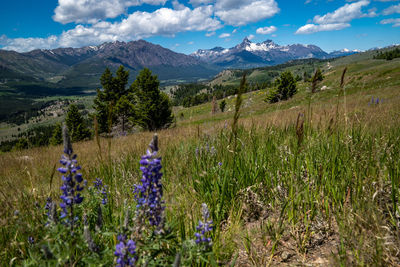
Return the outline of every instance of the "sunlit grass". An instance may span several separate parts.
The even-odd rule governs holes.
[[[307,84],[300,84],[299,93],[291,100],[271,105],[264,102],[265,91],[251,92],[245,95],[240,115],[236,150],[230,142],[232,117],[234,112],[235,97],[228,98],[226,112],[212,115],[210,103],[186,109],[177,110],[177,128],[159,131],[160,153],[163,158],[163,181],[167,218],[178,226],[181,238],[193,235],[195,224],[200,217],[201,203],[208,203],[215,226],[213,249],[218,262],[223,265],[253,266],[274,265],[285,263],[352,265],[398,265],[400,239],[398,233],[400,224],[398,207],[400,166],[400,93],[399,69],[392,63],[380,63],[375,72],[368,73],[367,68],[351,64],[346,75],[345,96],[339,94],[339,83],[342,67],[332,70],[321,84],[331,88],[311,95],[307,91]],[[43,207],[48,196],[58,201],[61,182],[56,170],[62,147],[46,147],[8,153],[0,155],[0,198],[2,205],[0,212],[0,261],[2,265],[14,264],[19,266],[28,256],[28,236],[40,237],[43,211],[35,209],[35,203]],[[100,147],[93,141],[74,144],[84,177],[91,183],[99,176],[110,188],[113,215],[122,217],[125,198],[132,202],[132,185],[140,181],[139,161],[153,134],[144,132],[110,140],[101,139]],[[299,132],[296,123],[299,113],[304,114],[303,133]],[[370,104],[371,96],[385,100],[378,104]],[[183,118],[179,118],[179,112],[183,112]]]

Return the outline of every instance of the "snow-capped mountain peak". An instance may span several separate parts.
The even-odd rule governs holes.
[[[336,51],[328,54],[317,46],[313,45],[295,44],[282,46],[275,43],[270,39],[260,43],[252,43],[246,36],[241,43],[231,48],[216,47],[212,49],[200,49],[190,55],[204,61],[227,67],[236,67],[240,68],[245,67],[256,67],[283,63],[290,60],[312,58],[331,58],[355,53],[358,51],[349,51],[347,48],[340,51]]]

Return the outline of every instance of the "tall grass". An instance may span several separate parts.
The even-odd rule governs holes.
[[[232,153],[232,129],[220,122],[184,126],[159,132],[160,152],[163,163],[163,182],[166,216],[175,234],[173,246],[195,235],[197,221],[202,218],[201,205],[206,202],[214,221],[213,240],[213,254],[217,264],[245,266],[277,265],[283,263],[384,266],[399,265],[400,230],[399,189],[400,167],[400,136],[399,105],[395,98],[381,106],[367,106],[368,98],[361,95],[357,98],[348,98],[345,116],[341,100],[335,109],[336,99],[320,104],[313,103],[312,120],[303,115],[306,105],[291,109],[284,109],[236,120],[235,129],[236,150]],[[21,265],[32,257],[29,236],[38,242],[46,238],[44,205],[48,196],[58,201],[61,182],[58,176],[54,174],[61,147],[47,147],[0,155],[0,198],[2,205],[0,212],[0,265]],[[90,185],[99,176],[109,188],[109,207],[104,213],[107,233],[101,240],[104,247],[103,260],[105,264],[114,264],[113,251],[119,226],[123,223],[127,208],[135,209],[131,185],[140,183],[139,161],[153,133],[140,133],[125,137],[79,143],[74,146],[82,167],[82,172]],[[337,124],[330,121],[337,114]],[[176,257],[170,255],[171,264]],[[85,197],[90,197],[91,192],[86,192]]]

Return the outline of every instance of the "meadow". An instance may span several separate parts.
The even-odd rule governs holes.
[[[243,95],[243,101],[238,111],[236,97],[227,98],[227,112],[211,114],[211,103],[188,108],[176,108],[177,125],[173,128],[159,131],[158,136],[162,168],[162,184],[166,229],[162,238],[157,237],[151,225],[138,236],[132,229],[136,226],[133,216],[126,218],[127,213],[135,214],[137,202],[133,185],[141,183],[142,173],[139,163],[155,133],[143,132],[113,139],[97,139],[73,144],[82,175],[89,182],[82,191],[83,201],[75,211],[79,218],[74,229],[75,238],[71,238],[70,229],[61,224],[50,225],[45,207],[48,197],[59,203],[63,181],[57,170],[63,146],[55,146],[0,154],[0,265],[21,266],[57,265],[66,266],[102,265],[109,266],[118,262],[114,252],[120,241],[118,235],[124,232],[136,242],[136,264],[141,265],[172,265],[179,257],[182,266],[228,265],[233,266],[277,266],[281,265],[334,266],[400,266],[400,209],[399,205],[400,151],[400,60],[357,59],[357,55],[350,60],[345,58],[333,62],[331,67],[324,66],[325,80],[318,86],[327,88],[312,95],[309,91],[310,83],[300,83],[298,92],[292,99],[274,104],[263,102],[268,90],[255,91]],[[195,239],[199,220],[204,221],[203,202],[207,205],[213,226],[209,234],[213,245],[196,247]],[[102,178],[108,200],[106,205],[100,206],[101,194],[96,194],[95,179]],[[98,249],[94,251],[86,237],[89,228]],[[103,214],[102,226],[96,229],[99,205]],[[340,87],[341,77],[345,66],[344,86]],[[66,243],[61,240],[73,240]]]

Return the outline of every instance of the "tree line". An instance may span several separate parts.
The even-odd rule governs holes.
[[[389,51],[384,52],[380,51],[372,58],[376,59],[382,59],[391,60],[395,58],[399,58],[400,56],[400,50],[397,46],[397,48]]]

